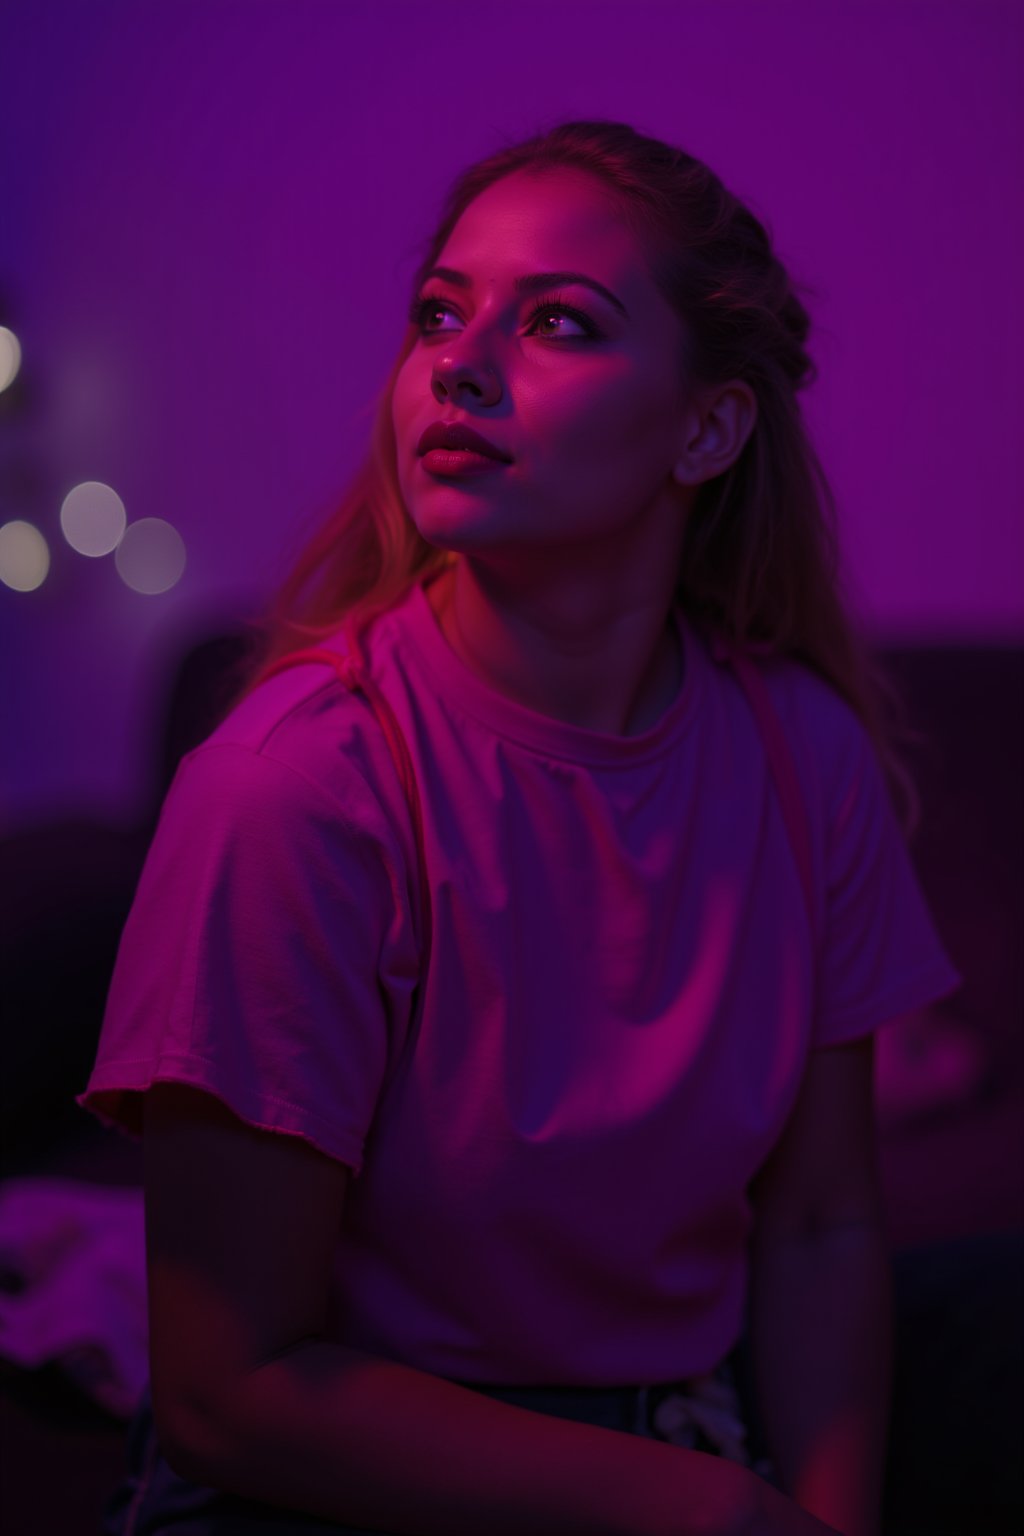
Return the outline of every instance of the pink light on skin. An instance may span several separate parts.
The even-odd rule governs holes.
[[[401,488],[420,532],[448,548],[486,552],[518,546],[537,552],[574,544],[588,547],[601,535],[623,535],[654,496],[666,504],[659,522],[674,525],[677,503],[668,483],[677,443],[679,395],[673,348],[679,324],[651,283],[643,281],[636,244],[593,178],[562,172],[544,177],[512,175],[486,190],[466,211],[440,256],[438,266],[470,277],[472,289],[435,276],[424,285],[420,336],[397,378],[393,401]],[[481,484],[479,500],[431,480],[415,450],[424,429],[443,420],[465,422],[514,459],[504,473]],[[609,301],[581,284],[550,285],[539,293],[515,292],[515,279],[565,269],[596,277],[628,308],[625,316]],[[557,309],[556,299],[577,310],[580,319]]]
[[[679,321],[649,276],[646,255],[606,189],[589,173],[562,169],[540,175],[518,172],[485,189],[458,221],[419,297],[407,356],[397,376],[392,401],[400,488],[411,518],[427,542],[454,553],[453,567],[431,587],[431,601],[453,648],[490,684],[533,709],[593,729],[628,735],[648,727],[677,693],[682,672],[668,622],[685,520],[699,484],[730,466],[753,424],[755,405],[747,385],[724,386],[716,393],[683,390],[678,375]],[[425,429],[438,423],[464,423],[512,459],[485,468],[466,455],[420,456],[416,448]]]

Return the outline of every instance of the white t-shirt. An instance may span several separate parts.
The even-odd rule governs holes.
[[[330,1331],[348,1344],[457,1380],[499,1384],[623,1385],[674,1380],[713,1369],[739,1337],[745,1296],[749,1182],[784,1129],[810,1050],[852,1040],[952,990],[959,979],[936,937],[867,736],[852,710],[813,673],[791,662],[764,664],[764,676],[794,759],[810,831],[815,909],[813,932],[767,758],[745,694],[679,613],[686,676],[679,695],[649,732],[626,738],[588,731],[533,712],[492,691],[451,651],[419,586],[366,633],[368,669],[396,718],[411,755],[423,816],[423,852],[432,905],[431,957],[421,991],[417,840],[393,758],[373,710],[323,666],[301,665],[263,683],[181,767],[167,799],[122,943],[95,1067],[81,1104],[137,1133],[141,1093],[158,1077],[205,1087],[252,1124],[300,1136],[355,1169],[338,1244]]]

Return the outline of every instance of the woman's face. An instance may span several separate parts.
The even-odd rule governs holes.
[[[622,534],[653,513],[674,529],[681,514],[671,470],[685,440],[685,406],[678,375],[681,324],[648,275],[641,247],[599,182],[583,171],[561,170],[535,174],[518,172],[490,186],[464,211],[437,262],[459,276],[433,275],[424,282],[417,340],[397,376],[392,403],[400,486],[408,511],[424,539],[440,548],[481,552],[516,545],[557,545]],[[452,475],[450,459],[425,459],[417,450],[423,431],[439,422],[466,424],[512,460],[475,473]],[[534,277],[548,273],[577,274],[533,288]],[[609,291],[607,297],[579,280],[580,274]],[[529,291],[516,290],[521,279],[531,279]]]

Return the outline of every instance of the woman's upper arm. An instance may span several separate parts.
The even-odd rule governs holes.
[[[257,1129],[240,1120],[215,1095],[177,1083],[156,1083],[146,1092],[144,1114],[144,1168],[151,1380],[155,1421],[166,1444],[183,1445],[230,1386],[272,1355],[323,1331],[327,1317],[330,1277],[350,1170],[298,1137]]]
[[[804,1236],[839,1226],[877,1224],[881,1217],[873,1103],[873,1035],[851,1042],[811,1051],[799,1093],[783,1134],[751,1185],[756,1237]]]

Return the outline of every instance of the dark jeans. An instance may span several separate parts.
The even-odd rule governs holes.
[[[891,1447],[886,1493],[885,1536],[995,1536],[1019,1530],[1024,1511],[1022,1387],[1024,1383],[1023,1333],[1024,1239],[1013,1234],[897,1253],[894,1260],[897,1330]],[[174,1473],[160,1454],[147,1393],[128,1431],[128,1475],[109,1501],[102,1536],[331,1536],[380,1536],[189,1483]],[[643,1397],[638,1388],[599,1389],[481,1386],[464,1383],[489,1396],[533,1410],[622,1431],[650,1435],[658,1388]],[[756,1460],[766,1450],[754,1409],[750,1359],[744,1342],[730,1362]]]

